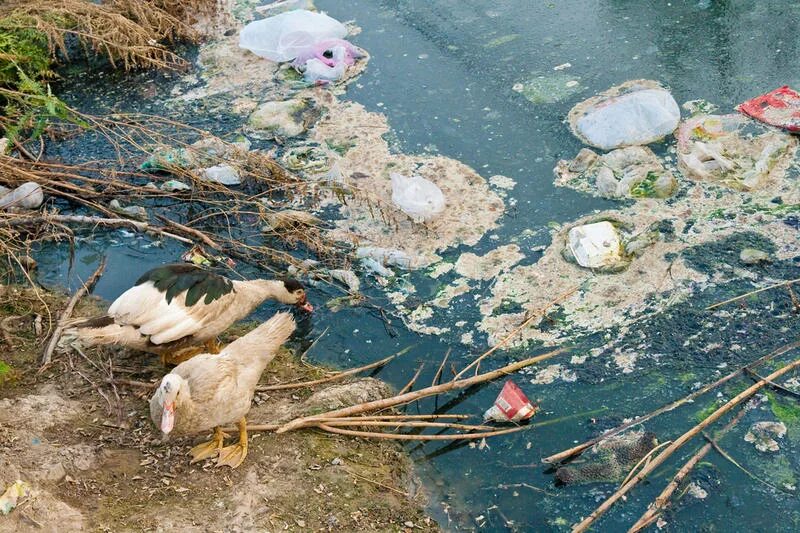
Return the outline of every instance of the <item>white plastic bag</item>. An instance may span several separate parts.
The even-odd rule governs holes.
[[[240,34],[240,47],[247,49],[259,56],[278,62],[291,61],[302,51],[322,40],[346,37],[347,31],[346,27],[336,20],[322,13],[317,13],[305,10],[294,10],[268,18],[252,22],[243,28]]]
[[[604,150],[610,150],[624,146],[643,145],[653,142],[673,132],[680,121],[680,110],[677,103],[669,92],[655,82],[647,80],[635,80],[610,89],[577,105],[570,111],[569,120],[573,133],[588,144]]]
[[[434,183],[420,176],[407,177],[397,173],[391,173],[390,177],[392,185],[392,202],[416,222],[422,222],[430,219],[444,209],[445,199],[441,189]]]
[[[304,75],[304,80],[309,83],[320,83],[324,84],[332,81],[336,81],[342,78],[346,72],[347,64],[345,60],[346,52],[345,47],[338,46],[331,49],[333,66],[328,65],[320,59],[314,58],[307,60],[305,64]]]

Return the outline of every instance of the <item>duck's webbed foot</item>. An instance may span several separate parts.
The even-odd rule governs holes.
[[[216,466],[229,466],[232,468],[236,468],[241,465],[247,455],[248,449],[246,422],[244,416],[238,423],[239,431],[240,435],[239,442],[233,445],[225,447],[219,451],[219,455]]]
[[[211,441],[202,443],[192,448],[189,453],[193,457],[189,464],[192,464],[202,460],[216,456],[223,450],[224,438],[230,436],[223,432],[220,427],[216,427],[214,432],[214,436]]]

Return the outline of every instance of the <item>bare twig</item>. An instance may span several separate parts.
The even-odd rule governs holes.
[[[712,413],[708,417],[675,440],[674,442],[657,456],[635,476],[607,499],[587,517],[573,526],[572,533],[579,533],[587,530],[595,520],[601,516],[629,491],[676,451],[695,436],[717,420],[728,411],[750,397],[767,384],[767,380],[773,380],[779,377],[800,365],[800,359],[797,359],[767,376],[765,380],[760,381],[744,390]]]
[[[784,286],[790,286],[795,283],[800,282],[800,277],[792,280],[784,281],[759,289],[738,296],[706,307],[706,310],[711,310],[743,299],[756,294]]]
[[[451,352],[451,348],[448,348],[436,373],[431,383],[431,386],[434,386],[438,384],[442,374],[445,365]]]
[[[106,264],[106,259],[104,256],[99,265],[95,271],[90,277],[76,292],[69,301],[66,307],[59,318],[58,324],[50,338],[43,353],[42,360],[42,365],[46,365],[50,363],[52,355],[64,329],[64,325],[71,315],[77,303],[93,286],[101,276]]]
[[[422,371],[424,367],[424,363],[419,365],[419,367],[414,375],[408,383],[400,390],[398,394],[403,394],[408,391],[412,389],[413,386],[417,380]]]
[[[327,432],[360,437],[385,439],[426,441],[437,440],[463,440],[480,439],[512,433],[527,429],[527,426],[521,426],[505,429],[487,432],[461,434],[427,435],[368,432],[342,429],[322,423],[317,426]]]
[[[800,393],[789,389],[779,384],[769,380],[766,380],[769,387],[778,392],[785,395],[800,399]],[[760,375],[754,371],[747,368],[744,372],[749,376],[755,381],[764,380],[764,378]]]
[[[553,455],[543,458],[542,462],[551,464],[563,461],[582,452],[597,443],[638,425],[659,415],[672,410],[696,398],[738,376],[747,369],[761,364],[800,346],[799,340],[781,347],[751,363],[734,371],[711,383],[706,385],[684,397],[663,406],[649,413],[636,418],[583,443]]]
[[[358,474],[354,472],[349,469],[345,468],[348,473],[354,477],[370,483],[381,487],[396,493],[404,497],[408,498],[409,494],[390,486],[374,480],[365,477]]]
[[[291,389],[311,387],[321,384],[339,380],[344,378],[364,371],[383,366],[395,358],[407,352],[411,348],[408,347],[393,355],[367,365],[343,371],[327,377],[305,382],[290,383],[262,386],[257,387],[256,390],[261,392],[266,391],[286,390]]]
[[[506,365],[496,370],[465,379],[451,381],[435,386],[429,387],[383,399],[364,403],[312,416],[297,418],[282,426],[277,432],[281,433],[295,429],[315,425],[320,418],[332,417],[336,418],[357,415],[367,412],[377,411],[417,400],[422,398],[465,388],[510,374],[520,369],[564,353],[567,348],[560,348],[544,354]]]

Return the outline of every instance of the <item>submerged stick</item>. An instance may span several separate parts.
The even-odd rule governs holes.
[[[65,328],[65,324],[72,314],[77,303],[93,286],[101,276],[106,266],[106,257],[103,257],[94,273],[88,278],[87,282],[82,285],[70,299],[62,314],[60,315],[57,326],[50,338],[43,353],[42,360],[42,366],[49,364],[51,360],[53,352]]]
[[[658,518],[658,517],[668,504],[671,496],[690,472],[708,453],[712,447],[710,441],[700,448],[681,468],[675,475],[671,481],[653,502],[649,505],[647,510],[628,531],[628,533],[635,533],[645,528]],[[744,407],[723,427],[716,433],[717,439],[723,436],[733,428],[743,418],[747,411]]]
[[[663,406],[649,413],[636,418],[583,443],[540,460],[545,463],[554,463],[561,462],[580,453],[601,441],[618,434],[630,428],[638,425],[659,415],[672,410],[690,401],[723,384],[753,367],[761,364],[800,346],[800,340],[783,346],[747,365],[739,368],[717,380],[704,386],[684,397]]]
[[[705,310],[711,310],[740,300],[756,294],[784,286],[790,286],[795,283],[800,282],[800,278],[796,278],[796,279],[785,281],[746,293],[741,295],[706,307]]]
[[[773,380],[779,377],[800,365],[800,358],[772,373],[762,380],[746,389],[712,413],[704,420],[683,434],[657,456],[626,484],[619,489],[607,499],[594,511],[582,521],[574,525],[572,529],[572,533],[580,533],[587,530],[595,520],[601,516],[637,484],[687,442],[714,422],[731,409],[750,397],[767,384],[767,380]]]
[[[450,381],[446,383],[429,387],[383,399],[364,403],[312,416],[298,418],[283,425],[276,433],[281,433],[315,424],[320,418],[336,418],[356,415],[366,412],[384,409],[450,391],[462,389],[506,375],[541,361],[548,359],[565,352],[567,348],[560,348],[550,352],[507,365],[499,369],[474,376],[470,378]]]
[[[256,387],[257,392],[293,389],[298,388],[309,387],[334,381],[342,379],[348,376],[379,367],[384,366],[397,357],[407,352],[412,347],[408,347],[395,354],[370,364],[355,368],[346,370],[327,377],[305,382],[289,383]]]

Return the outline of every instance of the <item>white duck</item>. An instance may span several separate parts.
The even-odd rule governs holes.
[[[148,271],[129,289],[114,301],[104,316],[74,321],[64,334],[65,340],[77,339],[85,346],[106,344],[127,346],[142,351],[159,354],[165,362],[171,354],[180,360],[200,352],[196,349],[187,353],[187,348],[205,344],[205,350],[214,353],[220,351],[215,338],[237,321],[246,317],[265,300],[273,299],[286,304],[293,304],[309,312],[314,309],[307,301],[304,287],[295,280],[266,280],[234,281],[191,264],[169,264]]]
[[[233,468],[238,467],[246,457],[248,448],[245,416],[250,408],[256,386],[264,369],[295,329],[295,323],[290,313],[279,313],[247,334],[226,346],[219,354],[202,354],[180,364],[163,378],[159,387],[150,401],[151,418],[166,436],[171,433],[190,434],[214,429],[213,440],[195,446],[191,451],[192,463],[218,455],[217,466],[227,465]],[[240,435],[238,444],[223,447],[225,435],[220,427],[237,421]]]
[[[445,206],[445,198],[440,188],[433,182],[420,176],[407,177],[397,173],[390,173],[392,189],[392,202],[415,221],[419,223],[428,220],[443,210]]]

